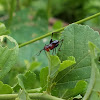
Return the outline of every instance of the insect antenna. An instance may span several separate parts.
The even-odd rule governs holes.
[[[36,55],[39,56],[40,54],[44,49],[43,49],[39,51]]]

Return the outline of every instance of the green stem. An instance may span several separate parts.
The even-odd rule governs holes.
[[[7,24],[8,26],[9,28],[12,22],[13,17],[13,13],[15,9],[16,6],[15,5],[16,0],[10,0],[12,1],[8,4],[10,5],[9,10],[9,15],[8,24]]]
[[[41,87],[39,88],[27,90],[28,93],[38,93],[43,89]]]
[[[36,99],[45,100],[63,100],[65,99],[58,98],[54,96],[49,95],[44,93],[29,93],[29,97],[32,99]],[[9,100],[14,99],[18,97],[18,94],[0,94],[0,100]]]
[[[50,68],[51,64],[50,61],[51,63],[50,52],[46,52],[47,58],[48,58],[48,62],[49,66],[48,64],[49,68],[49,73],[47,77],[47,87],[46,91],[49,95],[51,92],[51,88],[52,80],[50,78]]]
[[[47,7],[48,19],[51,15],[51,4],[52,0],[48,0]]]
[[[96,80],[97,66],[94,59],[96,58],[95,54],[95,50],[96,48],[93,44],[89,43],[90,52],[91,60],[91,68],[92,66],[91,71],[91,75],[89,84],[87,88],[87,90],[82,100],[89,100],[89,98],[93,91],[92,91],[94,87]]]
[[[34,39],[21,44],[20,46],[19,44],[19,48],[34,42],[49,36],[54,32],[57,33],[64,30],[64,28],[68,27],[66,26],[64,27],[63,27],[52,32],[50,32],[40,37]],[[76,22],[73,23],[79,24],[89,20],[96,17],[100,15],[100,11],[99,13],[97,13],[93,15],[83,19]]]
[[[94,18],[100,15],[100,11],[99,13],[97,13],[93,15],[83,19],[76,22],[74,23],[79,24],[89,20]]]
[[[48,74],[47,81],[47,87],[46,92],[49,94],[51,94],[51,83],[52,85],[50,78],[50,76]]]

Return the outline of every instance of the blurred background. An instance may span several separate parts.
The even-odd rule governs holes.
[[[92,15],[96,13],[100,12],[100,0],[76,0],[78,1],[72,0],[0,0],[0,22],[2,22],[6,25],[7,29],[9,29],[11,33],[9,35],[13,37],[17,42],[19,44],[20,44],[35,38],[41,36],[46,33],[60,28],[76,21],[80,20],[84,18]],[[44,52],[44,51],[38,56],[35,55],[38,53],[42,48],[43,50],[44,45],[49,43],[50,39],[50,37],[48,37],[28,45],[24,47],[20,48],[19,54],[17,62],[11,71],[5,77],[3,80],[3,82],[11,85],[12,87],[16,82],[16,75],[19,73],[23,73],[27,70],[35,71],[35,72],[37,75],[37,80],[38,78],[39,80],[39,72],[41,68],[48,66],[48,63],[47,58]],[[97,17],[93,19],[83,23],[82,24],[88,25],[94,29],[95,30],[100,31],[100,17]],[[38,79],[37,84],[39,85]],[[13,80],[13,84],[12,82],[11,80]]]

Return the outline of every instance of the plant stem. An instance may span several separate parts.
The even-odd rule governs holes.
[[[49,75],[48,74],[47,81],[47,87],[46,92],[49,94],[51,94],[51,90],[52,80],[51,80]]]
[[[19,44],[19,48],[34,42],[49,36],[53,33],[57,33],[64,30],[64,28],[68,27],[66,26],[64,27],[63,27],[52,32],[50,32],[46,34],[34,39],[21,44],[20,46]],[[97,13],[93,15],[83,19],[76,22],[73,23],[79,24],[89,20],[96,17],[100,15],[100,11],[99,13]]]
[[[50,56],[50,52],[46,52],[47,58],[48,58],[48,62],[49,70],[48,69],[49,73],[47,77],[47,87],[46,91],[49,95],[51,92],[51,87],[52,81],[51,83],[52,80],[50,78],[50,70],[51,62],[50,64],[51,61]]]
[[[96,66],[95,59],[96,58],[95,54],[96,56],[95,51],[96,53],[95,48],[96,48],[93,44],[89,43],[90,52],[91,60],[91,68],[92,66],[91,71],[91,75],[89,84],[87,88],[87,90],[82,100],[89,100],[89,98],[91,95],[93,91],[94,86],[95,88],[95,84],[97,76],[98,75],[96,75],[98,71],[97,72],[98,68],[97,70],[97,64]]]
[[[36,99],[45,100],[65,100],[60,98],[59,98],[49,95],[45,93],[29,93],[29,97],[32,99]],[[18,97],[18,94],[0,94],[0,100],[9,100],[14,99]]]
[[[52,0],[48,0],[47,7],[48,19],[50,18],[51,14],[51,4]]]
[[[8,4],[10,5],[9,10],[9,15],[8,24],[7,24],[8,26],[9,28],[12,22],[13,17],[13,13],[15,9],[16,5],[15,7],[16,0],[10,0],[12,1]]]
[[[38,93],[43,89],[41,87],[39,88],[27,90],[28,93],[37,93],[38,91]]]
[[[74,23],[79,24],[89,20],[94,18],[98,16],[100,16],[100,12],[98,13],[97,13],[93,15],[83,19],[76,22]]]

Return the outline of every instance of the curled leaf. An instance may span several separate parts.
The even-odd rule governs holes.
[[[19,48],[17,42],[11,37],[6,35],[2,35],[1,37],[0,35],[0,79],[4,77],[11,69],[12,68],[16,61],[16,59],[18,55]],[[9,41],[10,39],[10,42],[15,44],[15,46],[11,48],[8,48],[8,46],[2,47],[3,38],[4,39],[6,37]]]

